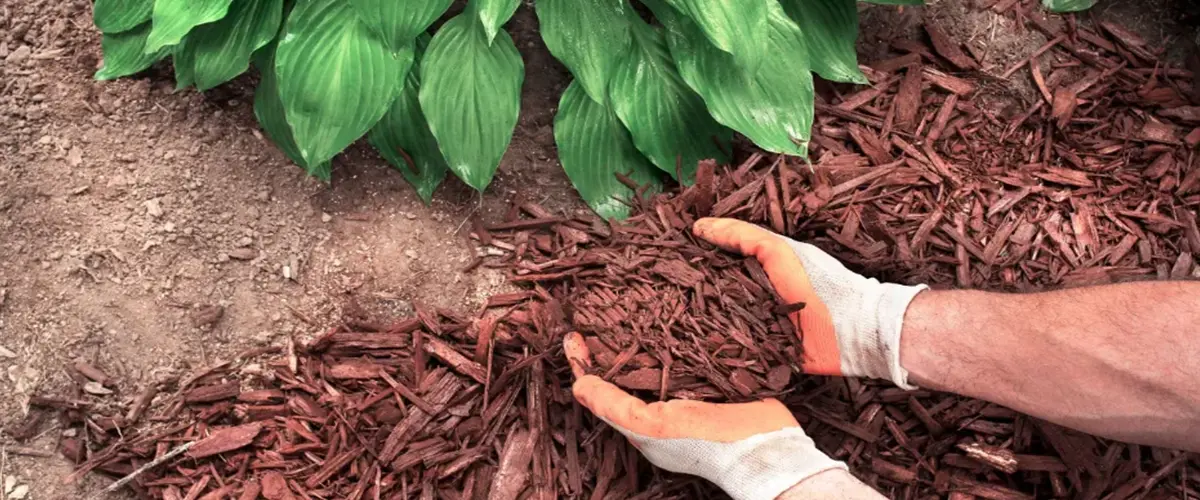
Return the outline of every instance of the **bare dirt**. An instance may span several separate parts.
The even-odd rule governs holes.
[[[30,394],[70,394],[77,387],[67,367],[80,358],[101,368],[118,381],[112,403],[130,399],[145,385],[254,347],[310,337],[348,306],[397,315],[411,313],[414,303],[474,311],[488,295],[506,289],[502,275],[483,269],[464,274],[473,252],[465,237],[470,217],[498,218],[518,192],[556,211],[585,210],[556,162],[551,126],[558,98],[569,78],[538,40],[534,12],[523,7],[509,26],[527,62],[522,117],[494,185],[482,197],[453,179],[445,184],[428,207],[370,148],[358,144],[336,161],[331,185],[306,176],[259,135],[251,107],[253,86],[245,78],[204,95],[190,91],[175,93],[169,71],[159,68],[137,78],[102,83],[90,79],[99,62],[99,35],[91,27],[91,1],[0,0],[0,395],[0,427],[10,431],[25,415]],[[870,9],[864,16],[864,60],[894,31],[917,25],[924,14],[946,18],[952,37],[980,41],[996,53],[998,70],[1044,43],[989,14],[969,14],[964,3],[944,0],[924,9]],[[59,457],[20,456],[0,451],[0,475],[32,490],[27,498],[79,498],[100,488],[99,479],[66,485],[71,466]],[[18,446],[53,453],[60,432],[48,423],[39,437]],[[211,305],[224,309],[214,325],[196,325]],[[0,436],[0,450],[17,445]],[[1102,4],[1099,15],[1116,15]]]
[[[34,393],[70,393],[75,386],[67,367],[78,358],[100,367],[119,380],[114,401],[131,398],[147,383],[225,358],[250,347],[311,336],[348,304],[394,315],[411,313],[414,303],[470,311],[505,286],[501,274],[484,269],[461,273],[473,258],[465,237],[471,215],[494,219],[520,190],[555,210],[584,209],[557,164],[550,125],[567,76],[539,43],[533,13],[523,8],[511,27],[528,64],[523,113],[512,146],[491,189],[482,197],[457,181],[446,182],[429,207],[368,147],[359,144],[336,161],[334,178],[329,186],[306,176],[260,136],[252,113],[252,82],[242,80],[202,95],[192,91],[174,93],[169,69],[158,69],[142,77],[111,82],[92,81],[99,59],[99,35],[90,27],[91,2],[0,1],[0,347],[0,425],[9,430],[24,417],[27,398]],[[73,498],[96,487],[63,485],[71,467],[61,458],[15,457],[11,455],[0,474],[33,486],[30,498]],[[214,326],[194,326],[205,306],[223,307],[223,314]],[[51,431],[24,446],[53,452],[58,432]]]

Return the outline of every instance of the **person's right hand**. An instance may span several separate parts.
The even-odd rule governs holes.
[[[704,218],[694,223],[693,234],[726,250],[754,257],[760,262],[779,295],[790,304],[805,303],[805,308],[789,315],[801,338],[804,351],[802,365],[805,372],[812,374],[867,377],[889,379],[902,388],[914,389],[908,382],[908,373],[900,364],[899,346],[904,314],[913,298],[927,287],[881,283],[852,272],[831,256],[814,246],[789,239],[752,224],[732,219]]]

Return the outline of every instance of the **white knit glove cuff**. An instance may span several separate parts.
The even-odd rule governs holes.
[[[917,388],[908,382],[908,372],[900,364],[900,338],[904,315],[913,298],[928,287],[924,285],[910,286],[879,282],[850,271],[839,261],[813,245],[798,242],[781,236],[799,257],[815,293],[828,308],[839,347],[841,371],[843,375],[888,379],[903,389],[912,390]]]
[[[861,304],[862,309],[852,335],[839,335],[839,347],[841,351],[843,369],[845,373],[890,380],[899,387],[908,390],[916,390],[916,386],[908,383],[908,371],[900,365],[900,339],[904,315],[910,303],[916,295],[929,288],[925,285],[907,286],[890,283],[880,283],[876,280],[870,279],[872,286],[865,287]]]
[[[814,442],[798,427],[792,427],[773,432],[755,435],[742,440],[726,443],[696,439],[668,439],[647,437],[613,425],[619,431],[635,444],[649,461],[662,469],[699,476],[714,483],[736,500],[772,500],[793,486],[823,471],[838,468],[845,470],[846,464],[831,459],[816,448]]]

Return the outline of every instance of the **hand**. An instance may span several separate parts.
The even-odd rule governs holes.
[[[824,471],[839,468],[844,475],[847,466],[830,458],[818,450],[786,407],[774,399],[742,404],[718,404],[681,400],[647,404],[597,376],[586,374],[591,366],[590,354],[582,336],[573,332],[564,339],[564,349],[576,379],[572,390],[577,401],[626,437],[651,463],[665,470],[699,476],[713,482],[736,500],[771,500],[799,483]]]
[[[694,223],[693,234],[726,250],[754,257],[760,262],[779,295],[790,304],[805,303],[805,308],[789,315],[802,338],[803,354],[802,367],[806,373],[814,374],[867,377],[889,379],[904,389],[916,389],[908,381],[908,372],[900,364],[900,335],[905,312],[913,298],[928,287],[881,283],[852,272],[831,256],[814,246],[789,239],[752,224],[732,219],[705,218]]]

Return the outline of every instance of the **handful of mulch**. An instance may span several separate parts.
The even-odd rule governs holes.
[[[518,264],[513,278],[535,280],[562,300],[573,328],[583,334],[596,361],[596,374],[628,390],[652,392],[658,399],[677,398],[741,402],[779,395],[788,388],[793,375],[800,373],[801,340],[785,313],[804,304],[783,305],[757,260],[727,253],[693,236],[690,228],[697,218],[738,209],[737,193],[723,192],[720,206],[715,207],[714,162],[701,164],[696,184],[677,197],[661,196],[635,201],[641,205],[638,215],[608,225],[609,235],[583,246],[559,237],[550,246],[526,245],[523,257],[536,264],[536,272]],[[733,182],[725,185],[733,191]]]

